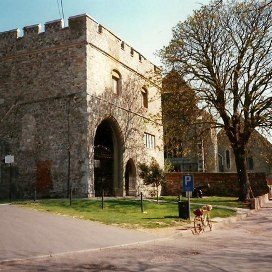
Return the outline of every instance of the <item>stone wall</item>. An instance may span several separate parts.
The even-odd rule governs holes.
[[[204,186],[204,195],[227,196],[238,196],[239,187],[236,173],[188,173],[194,175],[194,183],[195,187],[200,186]],[[182,193],[182,178],[185,173],[168,173],[166,177],[166,183],[164,186],[162,193],[164,195],[178,195]],[[268,188],[265,173],[249,173],[249,177],[254,196],[259,196],[264,194],[268,192]]]
[[[253,159],[253,169],[248,169],[248,172],[265,172],[267,176],[272,175],[272,159],[271,161],[272,144],[264,137],[258,132],[254,131],[252,134],[247,147],[247,157]],[[222,157],[223,161],[223,172],[236,172],[235,158],[229,140],[222,129],[218,134],[218,154]],[[226,150],[229,150],[230,154],[230,165],[228,168],[226,161]]]
[[[265,208],[267,202],[268,204],[269,200],[269,195],[268,193],[254,198],[251,198],[250,204],[250,208],[256,210],[258,210],[262,208]]]
[[[23,36],[19,38],[17,30],[0,33],[0,97],[1,101],[0,110],[1,121],[0,138],[10,148],[0,153],[2,160],[7,151],[15,156],[15,162],[13,166],[12,191],[13,197],[28,197],[32,195],[35,187],[39,196],[65,196],[67,192],[68,174],[68,153],[70,144],[70,178],[78,183],[74,186],[80,189],[79,195],[87,195],[87,188],[82,188],[82,178],[86,169],[83,169],[82,165],[86,157],[86,131],[87,127],[82,112],[86,110],[86,47],[85,42],[86,30],[78,26],[79,18],[70,18],[68,28],[62,28],[62,21],[56,21],[45,24],[45,32],[40,33],[40,25],[25,27]],[[7,175],[4,164],[0,182],[1,186],[7,188]],[[8,197],[5,192],[0,197]]]

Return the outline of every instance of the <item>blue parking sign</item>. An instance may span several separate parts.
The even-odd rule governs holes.
[[[183,178],[183,192],[193,192],[194,186],[194,176],[192,175],[184,175]]]

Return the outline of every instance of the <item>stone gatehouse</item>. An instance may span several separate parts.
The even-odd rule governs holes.
[[[110,31],[85,14],[69,18],[67,27],[63,27],[63,20],[58,20],[46,23],[42,33],[40,24],[24,27],[22,37],[17,29],[0,33],[0,154],[1,158],[0,179],[0,197],[5,198],[10,194],[14,197],[32,197],[35,188],[39,197],[66,197],[71,185],[74,196],[89,197],[101,195],[102,190],[109,196],[135,195],[141,191],[148,193],[148,188],[144,187],[138,176],[137,164],[154,156],[163,167],[163,146],[162,137],[160,87],[160,70],[139,53]],[[15,162],[10,168],[3,161],[4,157],[9,154],[15,155]]]

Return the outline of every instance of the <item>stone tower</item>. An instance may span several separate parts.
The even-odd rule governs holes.
[[[46,23],[42,33],[40,25],[23,27],[23,36],[19,36],[19,29],[0,33],[0,155],[2,159],[0,177],[0,197],[5,198],[11,191],[12,197],[32,197],[35,188],[39,197],[66,197],[70,187],[76,197],[99,196],[103,189],[105,194],[115,196],[134,195],[142,191],[148,193],[148,188],[144,187],[138,177],[137,164],[153,157],[163,166],[163,154],[160,89],[161,87],[160,70],[133,48],[86,14],[68,18],[68,27],[63,27],[62,19]],[[9,169],[3,162],[3,157],[8,154],[15,155],[15,162],[12,166],[11,182],[9,182]]]

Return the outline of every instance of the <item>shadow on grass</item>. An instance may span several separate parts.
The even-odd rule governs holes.
[[[216,202],[223,203],[239,203],[238,199],[236,200],[227,200],[221,199],[223,200],[218,199],[214,200],[210,200],[203,198],[193,198],[190,200],[194,201],[199,202],[197,201],[202,202],[212,202],[216,203],[214,202],[218,203]]]
[[[160,220],[161,218],[161,220],[166,219],[179,219],[183,221],[187,221],[183,219],[182,219],[177,216],[163,216],[161,217],[149,217],[147,218],[148,217],[144,218],[141,219],[148,220],[154,220],[152,219],[156,220]]]

